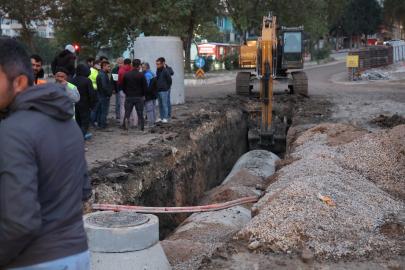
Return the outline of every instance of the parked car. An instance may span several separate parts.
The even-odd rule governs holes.
[[[403,42],[405,42],[404,40],[400,39],[394,39],[384,42],[384,45],[388,46],[393,45],[399,44]]]

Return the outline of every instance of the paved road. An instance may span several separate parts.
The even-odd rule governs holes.
[[[336,59],[345,58],[348,54],[348,52],[339,52],[341,53],[337,53],[331,54],[331,58],[332,57]]]
[[[349,123],[356,124],[359,128],[363,128],[372,131],[378,130],[378,128],[370,123],[373,118],[377,117],[381,114],[390,115],[397,113],[402,116],[405,116],[405,91],[401,84],[388,81],[374,83],[362,85],[358,84],[348,85],[340,85],[334,84],[328,81],[332,75],[347,71],[344,61],[330,65],[314,66],[305,70],[309,79],[309,94],[311,98],[321,100],[325,99],[330,101],[333,105],[331,109],[333,113],[330,122]],[[221,98],[229,94],[235,94],[235,83],[222,85],[208,85],[197,87],[186,87],[186,100],[190,100],[197,101],[208,96]],[[282,91],[287,88],[287,85],[274,84],[275,91]],[[259,91],[259,85],[255,83],[253,91]]]

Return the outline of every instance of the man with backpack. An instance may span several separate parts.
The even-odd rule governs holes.
[[[150,66],[148,62],[144,62],[142,65],[142,69],[148,84],[148,91],[146,95],[145,96],[146,99],[145,104],[146,111],[149,127],[153,127],[155,126],[156,118],[156,101],[158,94],[157,83],[156,78],[156,74],[151,71]]]
[[[125,118],[124,122],[125,126],[125,134],[129,133],[128,132],[129,124],[129,118],[132,110],[135,105],[138,116],[138,124],[142,133],[144,133],[144,119],[143,115],[145,96],[147,92],[148,88],[147,82],[144,74],[141,71],[140,73],[141,63],[139,59],[134,59],[132,65],[134,69],[124,74],[121,84],[122,91],[126,94],[125,103]]]

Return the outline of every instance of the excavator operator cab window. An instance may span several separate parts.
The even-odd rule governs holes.
[[[285,32],[284,35],[284,41],[283,39],[284,47],[284,52],[287,53],[301,53],[302,49],[301,47],[302,33],[300,32]]]

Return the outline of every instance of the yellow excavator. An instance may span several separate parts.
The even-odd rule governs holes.
[[[236,93],[239,95],[250,95],[253,88],[251,81],[252,77],[260,78],[260,98],[262,101],[262,117],[259,135],[260,139],[259,144],[266,146],[274,145],[274,131],[272,125],[272,111],[273,85],[274,80],[287,83],[291,94],[308,94],[308,80],[305,72],[300,71],[286,72],[291,69],[303,69],[304,39],[304,27],[291,27],[293,28],[280,27],[276,25],[276,17],[270,13],[268,17],[263,18],[262,32],[256,43],[256,52],[254,56],[252,53],[252,46],[247,45],[241,46],[240,64],[247,66],[252,67],[251,62],[253,58],[256,60],[254,67],[256,71],[255,74],[250,72],[238,72],[236,80]]]

